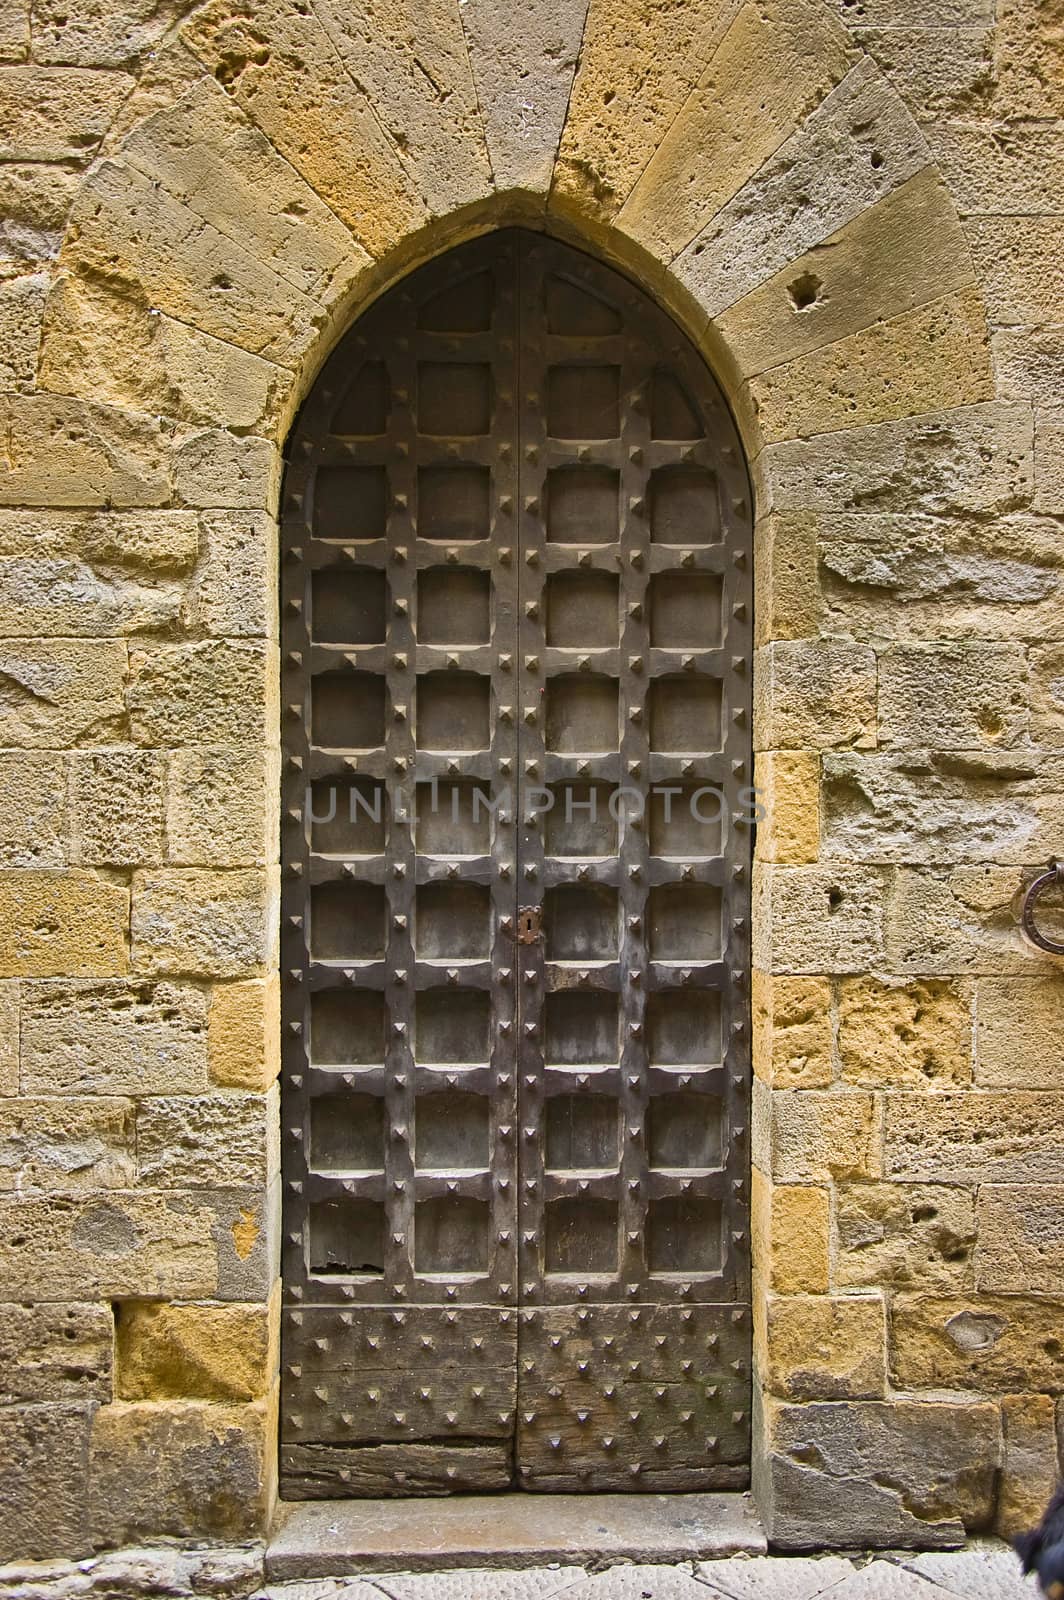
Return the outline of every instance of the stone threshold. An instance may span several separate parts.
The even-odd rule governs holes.
[[[766,1538],[748,1493],[677,1494],[651,1495],[603,1494],[571,1495],[508,1494],[427,1498],[291,1502],[282,1504],[266,1549],[265,1566],[267,1582],[346,1576],[374,1572],[432,1572],[466,1567],[517,1568],[558,1564],[585,1566],[624,1560],[647,1565],[766,1552]]]

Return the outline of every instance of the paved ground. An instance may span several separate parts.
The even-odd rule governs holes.
[[[1015,1555],[1002,1544],[979,1541],[958,1553],[844,1559],[831,1556],[812,1558],[744,1557],[675,1566],[614,1566],[595,1574],[581,1568],[557,1566],[516,1571],[467,1570],[413,1575],[376,1573],[371,1577],[271,1584],[265,1593],[273,1600],[555,1600],[743,1600],[901,1600],[1035,1600],[1039,1593],[1033,1579],[1022,1580]]]

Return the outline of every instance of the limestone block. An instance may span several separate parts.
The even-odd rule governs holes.
[[[1064,1303],[1059,1299],[1022,1295],[996,1296],[983,1293],[972,1297],[896,1296],[892,1313],[891,1361],[893,1381],[908,1389],[971,1389],[985,1394],[1040,1389],[1059,1391],[1064,1383],[1064,1354],[1059,1336]]]
[[[61,748],[85,741],[104,741],[116,735],[122,715],[122,693],[126,669],[126,647],[121,641],[27,640],[13,639],[0,643],[0,673],[5,685],[4,703],[0,708],[0,743],[6,746]]]
[[[262,1091],[274,1080],[279,1069],[279,989],[276,976],[268,979],[213,985],[208,1018],[208,1057],[212,1082],[222,1086]]]
[[[677,259],[672,270],[712,318],[816,244],[836,233],[850,220],[911,178],[927,164],[926,145],[912,117],[869,59],[863,56],[779,150],[752,176]]]
[[[815,861],[818,855],[820,823],[819,801],[820,759],[816,753],[808,751],[762,752],[755,761],[755,785],[765,816],[758,829],[757,853],[760,860],[798,865]]]
[[[1035,648],[1030,653],[1031,729],[1033,737],[1038,744],[1054,747],[1064,746],[1064,646],[1055,644],[1044,648]]]
[[[120,0],[81,0],[75,14],[59,0],[33,0],[34,57],[42,62],[90,67],[135,67],[153,50],[182,8],[178,0]]]
[[[206,1206],[210,1217],[218,1287],[211,1298],[228,1301],[266,1303],[275,1286],[280,1217],[280,1179],[275,1177],[267,1189],[212,1189],[193,1191],[189,1202]]]
[[[833,1178],[841,1181],[878,1176],[880,1171],[881,1130],[874,1096],[856,1092],[774,1091],[772,1095],[772,1176],[784,1184],[823,1183]]]
[[[0,973],[6,976],[47,977],[61,974],[73,977],[114,976],[128,969],[129,890],[84,871],[0,870]]]
[[[133,1103],[118,1099],[96,1098],[70,1102],[22,1098],[0,1102],[0,1190],[73,1192],[120,1189],[136,1182],[136,1134]]]
[[[268,959],[270,934],[267,878],[264,872],[252,869],[222,870],[190,867],[139,871],[134,874],[131,929],[133,962],[139,971],[157,974],[195,974],[217,978],[249,976]]]
[[[113,284],[61,272],[51,286],[40,356],[40,387],[56,392],[103,400],[130,410],[171,416],[187,422],[222,422],[235,427],[252,428],[273,412],[277,391],[283,387],[284,370],[256,355],[161,313],[136,286],[123,281]]]
[[[116,1383],[121,1400],[186,1400],[240,1401],[253,1400],[267,1393],[271,1379],[269,1364],[271,1341],[268,1308],[262,1305],[175,1305],[130,1301],[120,1307],[116,1330]]]
[[[1059,119],[1064,113],[1064,58],[1061,48],[1059,18],[1052,7],[1039,0],[1004,0],[998,9],[995,56],[996,88],[994,108],[998,117]]]
[[[972,997],[961,986],[939,978],[907,982],[863,975],[839,981],[838,1049],[843,1080],[865,1087],[943,1088],[969,1083],[972,1073]]]
[[[784,513],[765,518],[758,524],[755,534],[755,642],[760,645],[776,640],[790,640],[814,635],[820,631],[821,599],[817,582],[817,531],[815,517]]]
[[[898,644],[879,656],[879,733],[882,744],[925,744],[937,749],[980,749],[1012,746],[1026,739],[1028,724],[1026,658],[1022,646],[1002,643],[958,642],[946,645]]]
[[[29,53],[30,37],[30,9],[29,0],[9,0],[0,13],[0,61],[4,62],[25,60]]]
[[[750,387],[764,439],[771,440],[831,431],[992,399],[995,392],[981,293],[971,287],[889,320],[878,322],[755,377]],[[927,349],[934,350],[934,360],[926,360]]]
[[[35,163],[0,163],[0,265],[6,271],[25,271],[48,262],[57,254],[61,244],[66,215],[81,175],[71,168]]]
[[[972,24],[953,27],[881,27],[856,30],[856,36],[921,124],[940,118],[986,115],[990,110],[995,88],[993,64],[993,29],[973,19]]]
[[[885,322],[965,288],[972,280],[972,269],[950,194],[932,169],[926,168],[779,271],[719,316],[716,324],[743,375],[756,374],[832,344],[881,320]],[[903,323],[893,338],[881,333],[879,343],[851,347],[853,364],[864,361],[866,373],[875,369],[877,360],[897,363],[917,351],[931,376],[922,341],[935,329],[941,339],[946,325],[916,322]],[[962,315],[979,336],[979,300],[975,298],[962,302]],[[923,410],[946,409],[948,398],[935,403],[931,387]],[[822,364],[818,380],[827,387],[835,374]],[[860,426],[865,419],[854,415],[848,425]]]
[[[171,645],[131,651],[128,699],[133,737],[140,744],[184,745],[241,744],[265,738],[264,713],[267,702],[267,655],[261,643],[208,641],[187,645]]]
[[[112,1398],[112,1374],[113,1316],[109,1305],[60,1301],[38,1305],[0,1304],[0,1396],[4,1406],[29,1402],[106,1402]]]
[[[19,1091],[20,1065],[20,984],[13,980],[0,981],[0,1096],[16,1095]]]
[[[185,587],[164,571],[154,581],[139,573],[72,555],[32,555],[0,556],[0,628],[5,639],[87,635],[99,637],[169,629],[178,618]]]
[[[71,1557],[87,1556],[92,1548],[86,1490],[92,1406],[80,1404],[54,1405],[43,1404],[0,1408],[0,1456],[5,1466],[5,1491],[0,1507],[0,1561],[50,1560],[60,1551]]]
[[[92,1520],[94,1541],[109,1546],[162,1537],[245,1540],[261,1532],[265,1511],[265,1462],[268,1414],[264,1405],[230,1406],[193,1402],[115,1403],[96,1412],[91,1436]]]
[[[763,966],[773,965],[781,973],[835,974],[865,971],[883,964],[883,921],[885,885],[882,873],[874,869],[840,865],[836,868],[761,866],[755,874],[754,891],[755,962]]]
[[[0,508],[0,559],[38,555],[44,557],[81,557],[91,566],[116,578],[139,576],[141,581],[153,581],[164,575],[171,578],[190,571],[198,555],[198,520],[195,512],[170,510],[36,510]],[[117,615],[98,631],[125,631]],[[60,631],[64,633],[87,631],[71,624],[64,615]],[[4,637],[10,636],[14,619],[4,618]],[[159,627],[165,618],[161,612],[151,625]]]
[[[250,435],[241,437],[220,429],[195,434],[183,441],[176,450],[174,467],[176,491],[189,505],[257,510],[266,510],[275,500],[280,461],[275,447],[268,439]]]
[[[18,440],[18,451],[8,452],[0,463],[0,504],[23,506],[156,506],[168,500],[169,489],[158,421],[99,405],[42,394],[0,397],[0,431]]]
[[[163,854],[163,793],[165,776],[163,758],[158,752],[137,750],[76,751],[70,758],[71,858],[80,864],[102,866],[149,864],[160,862]]]
[[[979,1244],[976,1259],[976,1280],[980,1289],[1019,1293],[1030,1292],[1064,1293],[1064,1183],[1019,1182],[1015,1184],[983,1183],[979,1189],[978,1204]]]
[[[1033,503],[1035,509],[1053,515],[1060,515],[1064,506],[1064,422],[1058,414],[1038,412],[1036,418],[1034,461],[1035,493]]]
[[[1058,321],[1064,297],[1064,241],[1056,216],[997,216],[967,217],[965,228],[977,276],[986,297],[989,317],[994,324],[1035,324]]]
[[[0,77],[0,160],[50,162],[84,159],[91,156],[122,101],[133,87],[133,80],[124,73],[26,65],[5,67]]]
[[[997,401],[807,439],[770,444],[762,452],[760,460],[767,498],[773,509],[872,512],[982,513],[1007,511],[1031,495],[1033,483],[1033,431],[1029,408],[1014,402]]]
[[[1040,407],[1060,409],[1064,406],[1064,327],[1055,326],[1041,329],[1006,329],[995,332],[992,341],[999,393],[1009,398],[1034,400]]]
[[[759,749],[828,748],[835,745],[870,746],[875,742],[876,716],[876,656],[870,646],[858,646],[849,641],[785,640],[763,646],[757,653],[755,665],[755,715],[756,743]]]
[[[1058,977],[1016,977],[1005,979],[981,978],[976,985],[976,1083],[983,1088],[1055,1089],[1064,1081],[1064,989]]]
[[[925,130],[931,151],[962,214],[1043,215],[1049,207],[1048,197],[1060,194],[1064,185],[1064,136],[1056,126],[1035,120],[1010,122],[1006,137],[1002,137],[995,123],[986,119],[969,121],[936,119]]]
[[[207,1087],[207,999],[202,990],[184,983],[115,980],[102,982],[59,980],[23,984],[22,1027],[23,1089],[29,1094],[147,1094],[194,1093]]]
[[[1017,888],[1016,868],[981,865],[952,870],[898,868],[886,913],[886,940],[890,969],[899,973],[1000,976],[1010,974],[1030,975],[1041,965],[1049,967],[1049,958],[1041,959],[1019,932],[1014,901]]]
[[[276,636],[276,583],[277,537],[274,519],[263,513],[218,510],[203,513],[200,518],[201,538],[200,560],[184,606],[185,626],[212,635],[231,638]]]
[[[702,74],[740,6],[742,0],[707,0],[695,6],[649,7],[644,0],[590,0],[555,175],[553,193],[561,202],[608,220],[623,203]]]
[[[260,748],[212,746],[174,752],[169,761],[169,783],[166,806],[167,826],[167,858],[172,864],[234,866],[263,863],[272,847],[275,834],[267,804],[272,792],[267,771],[266,753]]]
[[[474,79],[483,116],[488,155],[496,188],[503,192],[514,188],[543,193],[550,188],[588,9],[588,0],[538,0],[518,13],[502,0],[472,0],[461,12]]]
[[[824,1294],[829,1286],[830,1210],[829,1190],[820,1187],[774,1184],[754,1168],[752,1183],[752,1229],[755,1259],[768,1287],[784,1294]]]
[[[886,1173],[896,1178],[966,1183],[1050,1183],[1064,1178],[1064,1161],[1057,1137],[1057,1120],[1064,1111],[1064,1094],[1047,1092],[1017,1093],[991,1092],[977,1094],[954,1092],[932,1094],[903,1092],[885,1098],[884,1152]]]
[[[1001,1402],[1004,1455],[995,1521],[995,1532],[1009,1540],[1039,1523],[1059,1480],[1054,1399],[1047,1394],[1006,1395]]]
[[[765,8],[746,4],[729,27],[693,91],[663,137],[619,214],[622,229],[658,259],[668,263],[681,251],[845,75],[848,63],[844,31],[824,9],[801,0],[775,0]]]
[[[381,123],[358,74],[349,75],[326,28],[313,10],[298,11],[279,0],[264,0],[250,17],[230,0],[211,0],[183,25],[180,36],[236,103],[372,256],[383,254],[427,221],[427,207],[412,176],[404,168],[400,150]]]
[[[33,867],[58,868],[66,863],[66,786],[63,758],[47,752],[1,752],[0,757],[0,864],[5,867],[29,868]]]
[[[856,6],[849,5],[847,0],[828,0],[834,10],[857,31],[862,32],[868,28],[906,29],[911,28],[943,29],[993,24],[995,9],[993,0],[860,0]]]
[[[136,297],[176,319],[269,360],[291,365],[314,337],[321,308],[255,256],[252,239],[244,249],[131,166],[107,160],[96,167],[77,196],[61,260],[69,271],[88,278],[99,276],[127,286]]]
[[[895,1401],[839,1402],[799,1406],[775,1403],[767,1407],[768,1455],[763,1513],[770,1541],[783,1548],[830,1546],[840,1548],[868,1547],[871,1533],[877,1546],[927,1549],[957,1546],[963,1541],[965,1528],[985,1528],[993,1513],[996,1474],[1001,1455],[998,1409],[994,1404]]]
[[[886,1383],[885,1309],[881,1296],[844,1297],[772,1295],[768,1297],[765,1362],[761,1369],[768,1392],[787,1400],[875,1399],[884,1396]]]
[[[918,1185],[877,1182],[838,1185],[835,1207],[835,1282],[839,1287],[915,1289],[953,1293],[974,1287],[974,1256],[976,1236],[975,1199],[971,1189],[941,1184]]]
[[[227,1093],[192,1096],[149,1097],[137,1103],[136,1146],[140,1183],[153,1188],[193,1188],[214,1185],[251,1188],[267,1181],[269,1122],[276,1114],[273,1102],[258,1094]]]
[[[46,274],[34,273],[0,282],[0,385],[5,390],[28,390],[34,386],[37,369],[37,359],[47,280]]]
[[[823,1088],[831,1083],[833,1075],[833,1030],[831,982],[826,978],[771,975],[755,969],[752,979],[753,1069],[763,1081],[776,1088]]]
[[[213,1297],[219,1290],[219,1257],[214,1232],[230,1215],[227,1208],[220,1219],[211,1196],[112,1191],[97,1195],[0,1195],[0,1298],[7,1300],[46,1300],[58,1290],[69,1299],[102,1299],[136,1297],[181,1298]]]

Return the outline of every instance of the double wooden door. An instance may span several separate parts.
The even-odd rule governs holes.
[[[377,303],[342,341],[314,387],[290,439],[282,506],[282,819],[283,1145],[282,1492],[289,1497],[493,1490],[654,1490],[741,1486],[747,1480],[750,1386],[748,1195],[751,490],[734,424],[702,360],[669,319],[621,275],[546,237],[513,229],[484,237],[423,267]]]

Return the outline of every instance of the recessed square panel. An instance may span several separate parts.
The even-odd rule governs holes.
[[[423,436],[472,437],[489,433],[491,424],[491,367],[485,363],[441,362],[421,362],[418,367],[418,394],[417,429]]]
[[[420,853],[445,856],[474,856],[487,854],[490,848],[492,796],[486,788],[473,780],[440,781],[435,784],[425,783],[417,785],[416,846]]]
[[[655,542],[684,546],[696,546],[720,543],[721,537],[719,490],[715,474],[706,468],[693,465],[676,465],[658,468],[651,474],[649,492],[651,539]]]
[[[615,1202],[598,1198],[576,1197],[554,1200],[545,1206],[545,1270],[551,1274],[580,1275],[608,1275],[617,1273],[619,1261],[618,1211]]]
[[[619,641],[619,580],[616,574],[593,571],[567,571],[549,574],[546,588],[546,641],[548,646],[586,650],[597,648],[615,648]]]
[[[417,535],[422,539],[459,542],[486,539],[490,530],[490,468],[477,466],[427,466],[418,471]]]
[[[584,545],[616,544],[619,536],[619,474],[613,469],[588,464],[552,468],[548,473],[545,491],[546,538],[550,542]]]
[[[309,798],[311,850],[316,853],[348,857],[379,854],[385,847],[387,800],[384,785],[371,779],[320,780],[312,785]]]
[[[545,1140],[545,1161],[549,1171],[608,1171],[616,1169],[619,1159],[619,1130],[620,1116],[617,1102],[610,1095],[552,1095],[546,1103]]]
[[[648,997],[646,1016],[647,1051],[650,1064],[656,1066],[720,1064],[721,1056],[721,1010],[719,993],[711,989],[685,990],[659,990]]]
[[[720,888],[701,884],[674,883],[655,886],[649,892],[646,917],[651,959],[660,961],[719,960],[722,954],[722,904]]]
[[[617,680],[591,673],[562,674],[549,679],[546,688],[546,744],[548,749],[559,753],[590,754],[614,751],[618,748],[619,733],[618,686]]]
[[[310,924],[312,957],[322,960],[367,960],[384,959],[386,943],[386,898],[383,886],[345,879],[339,882],[314,884],[311,891]]]
[[[488,959],[491,953],[491,915],[490,892],[487,885],[448,882],[423,884],[417,888],[415,928],[415,950],[419,959]]]
[[[418,312],[417,324],[420,329],[440,333],[466,333],[486,331],[491,328],[493,297],[493,279],[490,271],[484,270],[460,278],[424,302]]]
[[[616,958],[618,951],[618,900],[616,890],[605,885],[562,885],[548,891],[545,900],[545,952],[548,960],[608,960]]]
[[[312,742],[323,749],[364,750],[383,746],[385,721],[385,685],[383,677],[363,672],[323,672],[315,675],[311,681]]]
[[[383,994],[379,991],[364,989],[318,990],[311,997],[311,1056],[316,1065],[379,1065],[384,1061],[386,1009]]]
[[[419,1171],[438,1171],[451,1172],[487,1169],[490,1160],[489,1103],[483,1096],[456,1091],[419,1095],[416,1103],[415,1120],[415,1164]]]
[[[553,803],[545,815],[545,849],[550,856],[592,858],[610,856],[617,851],[618,823],[611,807],[614,786],[603,783],[596,784],[563,782],[549,786]]]
[[[545,1005],[546,1060],[552,1065],[580,1067],[616,1063],[618,1059],[618,999],[616,994],[592,991],[562,991],[548,992]]]
[[[719,647],[722,641],[722,580],[719,574],[691,573],[656,573],[651,577],[649,600],[651,646],[668,649]]]
[[[651,682],[648,693],[650,748],[654,752],[681,753],[717,752],[721,747],[721,685],[719,680],[693,674],[681,675],[660,676]]]
[[[370,645],[384,642],[386,635],[386,583],[384,571],[363,567],[327,567],[315,570],[312,576],[311,634],[315,642],[343,646]]]
[[[438,988],[421,991],[415,999],[415,1052],[418,1063],[475,1065],[488,1063],[490,1053],[490,994],[480,989]]]
[[[384,538],[387,525],[388,489],[387,469],[382,466],[324,466],[317,469],[313,484],[313,509],[314,531],[318,538],[352,542]]]
[[[434,1196],[416,1204],[414,1219],[414,1267],[418,1274],[480,1275],[488,1271],[490,1210],[487,1204],[474,1198],[456,1195]]]
[[[670,858],[718,857],[722,852],[722,828],[725,805],[723,791],[711,785],[677,785],[660,784],[652,786],[648,804],[650,849],[653,855]]]
[[[390,401],[390,387],[386,364],[382,361],[364,362],[345,392],[332,418],[330,430],[334,436],[351,437],[372,437],[381,435],[386,431]]]
[[[545,280],[545,304],[547,328],[550,333],[584,338],[607,336],[621,330],[622,320],[619,311],[583,286],[557,274],[552,274]]]
[[[594,441],[617,438],[620,432],[619,409],[619,389],[620,369],[612,365],[561,365],[549,367],[547,377],[547,432],[553,438]]]
[[[419,749],[437,751],[469,751],[486,749],[490,744],[490,679],[486,676],[454,671],[419,675],[417,682],[416,742]]]
[[[364,1173],[383,1171],[385,1163],[384,1103],[378,1096],[345,1092],[318,1096],[310,1101],[311,1129],[309,1163],[311,1170],[325,1172]]]
[[[346,1197],[312,1202],[309,1209],[308,1228],[309,1271],[316,1276],[354,1277],[384,1275],[385,1212],[377,1202]]]
[[[655,440],[692,441],[704,437],[704,429],[697,406],[685,387],[674,374],[660,367],[654,374],[651,405],[651,433]]]
[[[719,1203],[711,1197],[676,1195],[651,1199],[648,1209],[646,1231],[647,1266],[651,1273],[712,1273],[720,1270],[722,1257],[722,1218]]]
[[[419,643],[443,646],[477,645],[489,642],[491,582],[489,572],[466,568],[434,567],[421,570],[417,579],[417,635]]]
[[[717,1169],[722,1159],[721,1104],[716,1096],[678,1092],[655,1095],[647,1107],[647,1140],[648,1162],[651,1168],[661,1170]]]

